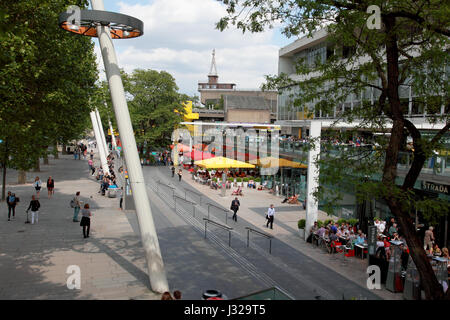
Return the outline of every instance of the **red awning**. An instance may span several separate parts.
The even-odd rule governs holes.
[[[195,161],[199,160],[203,160],[208,159],[214,157],[214,155],[210,153],[206,152],[198,151],[199,150],[194,150],[190,152],[185,152],[184,155],[185,157],[193,159]]]

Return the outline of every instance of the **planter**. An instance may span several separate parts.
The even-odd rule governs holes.
[[[299,231],[300,239],[301,237],[304,241],[305,237],[305,229],[298,229]]]
[[[245,188],[248,186],[248,182],[243,182]]]

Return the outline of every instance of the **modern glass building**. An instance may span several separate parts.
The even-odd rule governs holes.
[[[326,114],[316,111],[313,104],[298,106],[294,104],[294,94],[301,94],[298,86],[284,87],[279,91],[277,120],[275,124],[281,125],[281,133],[284,138],[280,145],[280,156],[290,160],[305,163],[307,156],[307,152],[303,151],[303,143],[302,139],[308,136],[309,120],[323,120],[322,127],[322,137],[326,132],[326,123],[331,123],[339,118],[341,113],[362,103],[373,103],[380,97],[380,90],[368,87],[358,95],[350,94],[342,104],[334,106],[333,110]],[[301,81],[300,76],[295,73],[295,65],[300,57],[305,63],[312,66],[318,58],[323,63],[336,53],[332,46],[327,42],[327,34],[325,30],[320,30],[311,37],[303,37],[284,47],[279,50],[279,74],[285,73],[293,80]],[[425,197],[439,198],[450,202],[450,132],[444,136],[444,148],[434,151],[434,155],[427,160],[415,186],[415,192]],[[405,107],[405,117],[414,123],[420,130],[422,135],[434,134],[446,124],[441,123],[434,126],[429,124],[427,111],[425,107],[424,99],[418,95],[412,85],[404,85],[399,90],[401,101]],[[347,193],[341,201],[336,204],[337,214],[344,218],[361,217],[361,209],[370,217],[388,218],[391,214],[388,207],[381,199],[373,199],[370,203],[366,203],[363,208],[357,204],[355,194]],[[270,178],[278,186],[282,195],[300,194],[299,199],[305,199],[306,181],[306,170],[284,168],[277,176]],[[399,159],[398,172],[398,184],[402,183],[412,161],[412,152],[402,152]],[[440,236],[448,238],[448,212],[446,216],[440,223]],[[449,109],[443,105],[433,114],[445,115],[450,113]],[[340,52],[344,58],[352,53],[352,49],[343,47]],[[361,130],[357,135],[370,137],[377,133]],[[443,70],[444,77],[450,76],[450,66],[444,65]],[[353,148],[353,144],[342,147]],[[420,211],[417,217],[420,221]],[[328,154],[334,150],[327,150]],[[443,96],[445,93],[436,93]]]

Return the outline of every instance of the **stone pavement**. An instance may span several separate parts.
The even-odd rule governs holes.
[[[329,268],[341,276],[362,287],[366,287],[367,276],[366,271],[368,265],[367,260],[354,257],[347,258],[347,264],[342,264],[341,257],[337,260],[331,260],[330,255],[324,253],[310,244],[301,239],[299,233],[297,225],[298,220],[305,217],[306,213],[301,206],[285,204],[281,203],[282,199],[265,191],[259,191],[255,189],[245,188],[243,197],[238,197],[241,204],[238,214],[238,224],[231,220],[231,211],[228,220],[228,225],[236,229],[240,225],[249,225],[258,230],[271,235],[280,242],[302,255],[296,258],[300,261],[304,255],[313,261]],[[212,189],[208,186],[197,183],[192,179],[190,173],[184,170],[183,180],[184,188],[191,188],[204,195],[201,201],[214,203],[226,209],[228,209],[235,196],[231,196],[231,192],[236,188],[228,189],[225,197],[221,197],[221,191]],[[265,227],[265,216],[267,209],[272,202],[276,209],[276,212],[273,230]],[[382,284],[382,290],[372,290],[379,298],[391,300],[398,300],[403,298],[401,294],[395,294],[387,291]],[[159,169],[165,171],[166,179],[161,179],[161,181],[170,181],[173,186],[178,186],[178,179],[171,179],[168,173],[168,169]],[[319,211],[319,219],[323,220],[327,218],[332,218],[336,219],[338,217],[329,217],[326,213]],[[281,257],[281,261],[288,261],[292,254],[292,250],[285,250],[291,254]],[[226,223],[225,217],[220,218],[220,213],[217,217],[221,223]],[[200,199],[194,194],[190,200],[198,202]],[[263,247],[267,247],[267,243],[259,242]],[[272,251],[277,252],[276,247]]]
[[[151,292],[147,272],[147,267],[140,241],[138,223],[134,211],[118,211],[118,199],[109,199],[98,194],[99,184],[88,173],[87,161],[74,159],[70,156],[63,156],[58,160],[50,159],[50,166],[42,165],[39,173],[27,173],[27,185],[17,185],[17,173],[8,169],[8,188],[21,198],[14,221],[8,222],[6,203],[1,203],[0,210],[0,299],[159,299],[160,295]],[[205,203],[198,207],[197,217],[191,217],[188,204],[179,202],[176,209],[165,193],[157,192],[156,180],[170,180],[177,188],[177,194],[182,196],[184,187],[195,188],[206,195],[204,200],[228,208],[232,198],[228,189],[228,197],[220,198],[219,192],[194,183],[186,171],[181,184],[175,179],[171,180],[168,168],[144,167],[145,180],[148,185],[148,192],[170,288],[181,290],[184,299],[200,299],[203,291],[209,289],[219,289],[231,299],[275,286],[279,286],[297,299],[341,299],[344,291],[346,298],[362,296],[368,299],[395,299],[399,297],[387,292],[371,292],[365,288],[365,261],[354,259],[354,265],[342,267],[334,262],[330,263],[328,255],[318,253],[298,237],[297,230],[297,221],[302,213],[292,206],[279,203],[282,199],[253,190],[245,190],[245,197],[241,198],[241,209],[238,213],[238,223],[234,224],[229,214],[227,223],[233,227],[232,246],[228,247],[228,234],[209,225],[207,239],[204,239],[204,225],[202,219],[207,213]],[[40,200],[42,206],[39,223],[35,225],[25,224],[25,211],[34,190],[31,184],[37,174],[44,183],[50,174],[55,180],[55,198],[47,199],[46,187],[42,189]],[[90,239],[83,239],[80,224],[72,222],[73,209],[68,204],[76,191],[81,191],[82,199],[90,203],[93,213]],[[272,254],[267,253],[267,239],[252,235],[251,245],[247,248],[245,241],[244,226],[249,226],[274,235]],[[69,290],[66,285],[67,277],[66,270],[69,265],[78,265],[81,269],[81,290]],[[273,231],[263,228],[265,210],[272,201],[278,209]],[[225,214],[211,209],[211,218],[225,224]]]
[[[27,185],[17,185],[17,172],[8,169],[7,178],[7,190],[14,192],[21,200],[16,209],[16,220],[7,222],[7,205],[3,202],[0,207],[0,299],[159,299],[160,296],[150,292],[145,262],[139,236],[134,233],[124,213],[118,209],[118,199],[105,198],[98,193],[99,185],[88,173],[87,160],[75,160],[69,155],[56,159],[50,158],[50,165],[41,165],[41,172],[27,172]],[[73,209],[68,205],[76,191],[80,191],[82,200],[89,203],[93,213],[90,238],[84,239],[79,224],[72,221]],[[41,207],[38,224],[25,224],[26,218],[25,212],[34,191],[31,183],[35,176],[39,176],[43,183],[40,198]],[[81,271],[81,290],[68,290],[66,283],[69,276],[66,272],[69,265],[78,265]],[[55,194],[52,199],[47,199],[46,179],[51,175],[55,181]]]

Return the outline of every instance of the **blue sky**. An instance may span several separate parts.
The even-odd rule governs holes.
[[[276,28],[260,34],[248,34],[242,35],[242,31],[230,29],[220,33],[213,25],[226,13],[223,4],[215,0],[104,0],[105,10],[118,12],[130,15],[140,19],[144,22],[144,36],[134,39],[114,40],[120,66],[129,72],[137,68],[144,69],[164,70],[172,74],[176,80],[180,92],[192,95],[198,94],[197,87],[198,82],[206,80],[210,66],[212,49],[216,49],[216,58],[219,81],[236,83],[238,88],[259,88],[264,81],[264,75],[272,75],[277,73],[278,50],[296,39],[286,39]],[[95,41],[98,58],[99,69],[103,71],[103,64],[100,58],[97,41]],[[105,78],[103,73],[100,78]]]

